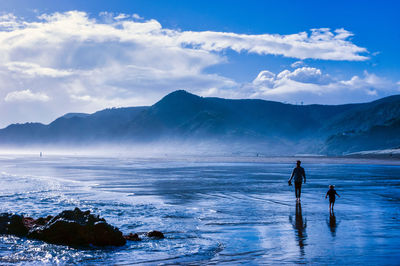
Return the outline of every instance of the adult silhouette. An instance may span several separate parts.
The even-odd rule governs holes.
[[[288,181],[289,185],[293,184],[292,183],[292,179],[294,179],[295,186],[295,190],[296,200],[299,201],[300,201],[301,193],[301,189],[303,181],[304,178],[304,185],[306,182],[306,177],[304,168],[299,165],[301,165],[301,161],[299,160],[297,160],[296,166],[293,170],[290,178]]]

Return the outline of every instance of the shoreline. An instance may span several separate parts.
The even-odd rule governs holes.
[[[345,156],[277,156],[219,156],[211,156],[194,156],[190,158],[184,156],[180,157],[171,158],[171,160],[175,159],[195,161],[202,162],[220,162],[235,163],[233,162],[242,163],[295,163],[296,160],[300,160],[304,163],[313,163],[336,164],[362,164],[385,165],[389,165],[400,166],[400,160],[396,158],[369,157]]]
[[[341,164],[363,164],[400,166],[400,155],[396,154],[391,156],[388,154],[352,154],[341,156],[306,155],[292,155],[272,156],[260,155],[256,156],[252,155],[229,155],[207,154],[173,154],[169,153],[161,154],[145,154],[139,157],[137,154],[115,153],[108,154],[102,153],[68,152],[43,152],[43,157],[40,157],[39,152],[31,152],[23,151],[13,152],[0,150],[0,159],[5,159],[14,156],[23,158],[25,157],[41,159],[58,157],[58,156],[74,158],[84,157],[101,158],[118,158],[144,160],[178,161],[185,162],[194,162],[205,163],[209,162],[224,163],[293,163],[297,160],[300,160],[304,163]]]

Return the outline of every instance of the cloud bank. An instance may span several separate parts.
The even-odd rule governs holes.
[[[385,83],[372,74],[367,74],[363,77],[354,77],[350,80],[338,81],[316,69],[303,67],[303,60],[293,65],[294,71],[286,70],[276,74],[266,71],[261,72],[255,80],[246,84],[241,84],[231,78],[207,72],[208,67],[229,62],[223,51],[230,50],[240,53],[250,53],[260,55],[273,55],[292,58],[299,60],[310,59],[345,61],[361,61],[368,60],[368,49],[355,45],[349,38],[354,34],[344,29],[331,30],[324,28],[289,35],[269,34],[255,35],[208,31],[198,32],[163,28],[157,20],[145,20],[137,14],[115,14],[104,12],[97,19],[90,17],[86,12],[70,11],[63,13],[43,14],[32,21],[25,20],[12,14],[0,15],[0,112],[9,114],[0,123],[1,127],[13,122],[36,121],[49,122],[56,117],[67,112],[92,112],[106,107],[119,106],[150,105],[167,93],[177,89],[186,89],[194,93],[205,95],[248,98],[253,97],[280,99],[297,92],[305,92],[311,95],[323,95],[327,92],[335,91],[334,86],[356,88],[359,92],[371,84]],[[367,93],[374,94],[374,88]]]
[[[261,71],[254,80],[250,83],[242,85],[240,90],[236,90],[234,94],[234,98],[258,98],[286,102],[293,104],[311,104],[315,103],[324,104],[337,104],[359,102],[366,102],[374,100],[378,98],[398,93],[400,92],[400,85],[392,81],[364,71],[362,76],[353,76],[349,79],[339,79],[325,73],[320,69],[312,67],[301,67],[293,70],[284,70],[279,73],[274,73],[270,71],[266,70]],[[224,90],[214,90],[212,94],[217,94],[223,97],[228,96]]]
[[[338,29],[332,32],[329,28],[324,28],[320,29],[312,29],[310,34],[304,32],[288,35],[271,34],[251,35],[209,31],[205,32],[181,32],[177,39],[180,44],[189,44],[189,47],[195,47],[209,51],[220,51],[226,49],[231,49],[237,52],[248,52],[262,55],[269,54],[301,59],[345,60],[354,61],[363,61],[369,58],[362,54],[367,52],[366,48],[359,47],[347,40],[353,34],[343,29]]]

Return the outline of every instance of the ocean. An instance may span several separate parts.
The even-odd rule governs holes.
[[[293,188],[288,186],[287,181],[295,164],[296,158],[264,158],[182,157],[164,156],[160,158],[109,157],[73,155],[46,155],[42,157],[38,155],[0,154],[0,212],[12,212],[36,218],[59,214],[62,210],[78,208],[98,214],[126,234],[136,232],[140,234],[152,230],[162,231],[166,238],[159,240],[144,239],[140,242],[129,242],[123,247],[89,248],[74,248],[6,235],[0,235],[0,264],[44,264],[121,265],[140,264],[157,265],[182,264],[187,265],[242,264],[251,265],[274,264],[340,264],[389,265],[398,264],[400,260],[400,166],[392,162],[349,159],[339,159],[307,158],[303,163],[307,176],[307,182],[303,187],[301,203],[296,203]],[[334,184],[341,197],[336,200],[334,215],[330,215],[325,194],[330,184]]]

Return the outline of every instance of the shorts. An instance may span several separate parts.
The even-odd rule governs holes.
[[[329,202],[332,203],[336,202],[335,201],[335,198],[329,198]]]

